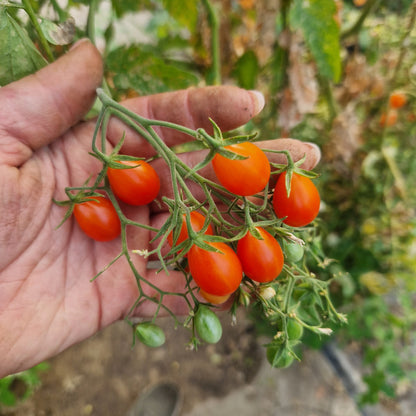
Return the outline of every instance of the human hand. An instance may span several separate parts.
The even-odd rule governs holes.
[[[101,329],[125,316],[137,298],[138,290],[130,268],[122,259],[92,283],[90,279],[120,252],[120,240],[98,243],[86,237],[71,218],[56,230],[63,216],[63,209],[53,203],[52,199],[63,199],[63,189],[68,186],[80,186],[88,177],[97,173],[101,167],[100,163],[88,154],[95,125],[93,121],[82,122],[82,118],[93,103],[96,88],[102,83],[102,61],[98,52],[89,42],[83,41],[61,58],[37,73],[0,89],[0,100],[3,110],[0,114],[0,354],[0,377],[28,368],[89,337]],[[225,131],[244,124],[259,112],[263,104],[256,94],[232,87],[214,87],[182,91],[128,100],[123,104],[145,117],[167,120],[193,128],[200,127],[210,130],[209,116]],[[307,153],[307,158],[303,168],[312,169],[319,160],[319,150],[315,147],[289,138],[266,143],[268,148],[290,150],[295,161]],[[182,273],[172,271],[168,276],[147,268],[147,260],[137,255],[135,266],[139,272],[165,290],[178,291],[183,285]],[[141,223],[160,226],[168,214],[153,206],[130,207],[122,205],[123,209],[128,217]],[[122,152],[143,157],[151,156],[152,149],[134,133],[128,130]],[[143,249],[149,247],[149,231],[136,229],[128,237],[129,247]],[[119,141],[125,128],[115,119],[108,128],[108,146],[113,146]],[[160,160],[153,162],[162,181],[161,194],[169,192],[169,170]],[[188,138],[164,129],[158,133],[170,146]],[[177,296],[167,300],[171,309],[177,313],[187,312],[185,304]],[[181,155],[188,164],[196,164],[202,157],[200,151]],[[137,311],[141,316],[151,315],[153,305],[146,304]],[[284,155],[272,155],[274,162],[285,163]],[[205,169],[207,176],[214,174]]]

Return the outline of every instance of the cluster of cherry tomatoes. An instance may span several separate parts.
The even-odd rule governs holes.
[[[278,277],[282,270],[284,262],[283,251],[278,241],[266,228],[253,225],[236,244],[236,250],[224,242],[205,241],[203,246],[194,243],[186,254],[190,272],[202,295],[210,303],[217,304],[225,302],[240,285],[244,275],[256,282],[263,283],[271,282]],[[224,147],[226,150],[244,158],[231,159],[218,153],[213,158],[212,165],[219,182],[230,192],[238,196],[251,196],[261,193],[269,182],[271,169],[267,156],[259,147],[249,141]],[[273,208],[278,218],[282,218],[285,224],[295,227],[301,227],[310,223],[318,214],[320,202],[319,193],[310,179],[295,172],[291,174],[290,195],[287,189],[287,172],[283,172],[278,178],[273,195]],[[157,197],[160,187],[160,181],[157,173],[150,164],[141,160],[133,161],[118,161],[120,167],[108,167],[107,174],[110,186],[116,197],[128,204],[137,206],[149,204]],[[117,213],[110,201],[104,196],[91,196],[88,200],[75,205],[74,210],[75,217],[83,231],[94,240],[107,241],[116,238],[120,233],[120,221]],[[171,232],[168,239],[171,246],[179,245],[189,238],[188,221],[194,232],[199,232],[205,225],[205,235],[214,235],[213,227],[204,215],[197,211],[191,211],[188,219],[184,213],[182,223],[178,225],[179,231]]]
[[[273,190],[269,193],[270,178],[274,173],[265,152],[252,142],[244,141],[218,147],[211,161],[212,167],[225,195],[239,202],[242,214],[249,198],[253,197],[265,200],[274,219],[263,221],[243,216],[238,237],[223,234],[224,230],[213,219],[209,211],[201,209],[203,204],[196,208],[192,207],[178,217],[182,219],[178,224],[172,223],[166,239],[171,248],[168,255],[185,261],[187,272],[196,286],[198,292],[207,303],[198,303],[193,313],[194,326],[201,339],[207,342],[216,342],[221,338],[222,328],[216,315],[208,306],[225,303],[239,288],[245,279],[260,287],[276,280],[281,273],[286,259],[293,258],[297,261],[303,256],[303,248],[298,244],[290,244],[275,231],[284,224],[290,227],[304,227],[314,220],[320,208],[320,199],[318,191],[311,179],[292,163],[277,172],[278,176]],[[137,206],[150,204],[160,193],[160,179],[152,165],[143,160],[135,160],[129,157],[118,156],[104,168],[107,184],[116,198],[126,204]],[[109,241],[119,237],[121,230],[121,219],[110,198],[103,193],[91,192],[73,205],[73,214],[81,229],[91,238],[98,241]],[[136,337],[147,345],[155,347],[161,345],[165,340],[163,332],[153,321],[136,325]],[[303,327],[294,320],[288,320],[287,331],[293,337],[294,332],[301,334]],[[282,364],[286,365],[291,360],[286,358]],[[271,356],[276,357],[275,350]]]

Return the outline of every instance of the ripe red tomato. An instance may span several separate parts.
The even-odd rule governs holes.
[[[407,98],[405,93],[401,91],[394,91],[396,92],[392,92],[389,98],[389,104],[391,108],[399,109],[405,105],[407,101]]]
[[[190,221],[193,231],[198,232],[203,228],[205,221],[205,217],[200,213],[196,211],[192,211],[190,214]],[[186,219],[186,214],[183,214],[182,222],[180,232],[177,240],[175,245],[178,245],[184,241],[189,238]],[[205,234],[209,235],[213,235],[213,230],[211,225],[208,225],[207,230],[206,228]],[[168,241],[171,246],[173,246],[173,231],[168,236]]]
[[[276,239],[267,231],[260,227],[255,227],[264,240],[258,239],[249,232],[243,238],[238,241],[237,248],[237,254],[242,264],[243,270],[247,277],[257,282],[269,282],[277,278],[282,270],[284,262],[284,258],[282,250]]]
[[[318,214],[320,206],[320,198],[319,193],[313,182],[308,178],[293,172],[291,183],[291,191],[288,198],[285,184],[286,176],[286,172],[283,172],[278,178],[274,192],[273,199],[273,207],[276,214],[279,218],[287,217],[283,222],[289,226],[298,227],[305,226],[314,220]]]
[[[96,196],[88,198],[90,199],[81,203],[75,204],[73,213],[77,222],[86,235],[97,241],[109,241],[114,239],[120,235],[121,229],[120,221],[116,211],[110,200],[103,196]]]
[[[251,142],[243,142],[243,143],[226,146],[224,148],[239,155],[247,157],[246,159],[236,160],[229,159],[217,153],[212,160],[213,169],[220,183],[229,191],[237,195],[246,196],[253,195],[262,191],[268,182],[270,177],[270,165],[266,155],[261,149]]]
[[[240,261],[235,252],[227,244],[220,242],[211,242],[207,243],[221,252],[208,251],[197,246],[193,245],[188,253],[188,262],[191,275],[198,286],[204,291],[213,295],[222,296],[233,293],[238,288],[241,282],[243,273]]]
[[[159,192],[160,186],[160,180],[158,175],[152,166],[143,160],[139,160],[135,161],[119,161],[118,163],[127,166],[132,166],[132,168],[124,169],[108,168],[107,173],[110,185],[115,195],[122,201],[128,204],[137,206],[148,204],[156,198]]]

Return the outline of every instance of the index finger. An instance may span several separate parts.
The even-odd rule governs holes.
[[[247,123],[253,117],[261,111],[264,105],[264,98],[260,92],[246,90],[233,86],[208,86],[210,87],[192,88],[130,99],[121,104],[128,109],[146,118],[166,121],[193,129],[204,128],[208,133],[212,133],[212,126],[210,118],[216,122],[222,131],[229,131]],[[118,143],[124,132],[125,136],[122,153],[138,156],[149,157],[155,154],[153,147],[142,137],[119,120],[113,118],[107,129],[107,138],[113,146]],[[191,136],[166,127],[156,127],[155,130],[165,143],[170,146],[192,140]]]

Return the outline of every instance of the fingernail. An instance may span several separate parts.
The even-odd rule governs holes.
[[[316,144],[311,142],[305,142],[303,143],[310,147],[315,154],[316,156],[316,160],[319,161],[321,157],[321,151],[320,147]]]
[[[77,41],[70,47],[69,51],[72,51],[80,46],[80,45],[91,41],[87,38],[82,38]]]
[[[261,112],[264,107],[265,103],[265,99],[263,94],[259,91],[255,90],[251,90],[249,91],[254,98],[255,100],[255,104],[254,115],[256,115]]]

